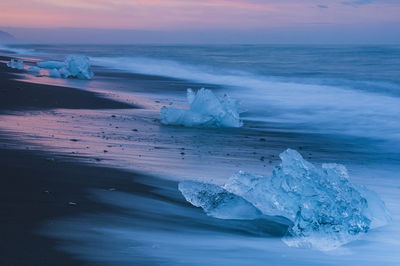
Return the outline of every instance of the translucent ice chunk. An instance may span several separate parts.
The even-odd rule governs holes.
[[[216,97],[211,90],[202,88],[196,93],[190,89],[187,90],[187,99],[190,106],[189,110],[183,109],[179,109],[172,107],[162,107],[161,112],[161,123],[169,125],[181,125],[189,127],[241,127],[242,125],[239,114],[242,112],[237,101],[232,99],[225,95],[222,99]]]
[[[43,62],[38,62],[37,65],[42,68],[49,69],[59,69],[65,66],[65,63],[60,61],[41,61]]]
[[[28,71],[29,72],[33,73],[31,74],[39,75],[41,70],[40,68],[36,66],[33,66],[29,68]]]
[[[261,212],[250,203],[241,197],[229,192],[222,188],[216,185],[193,181],[184,181],[179,184],[179,189],[184,196],[186,200],[195,206],[203,208],[206,213],[211,216],[222,219],[255,219],[262,215]]]
[[[67,78],[72,77],[72,76],[66,67],[64,67],[60,69],[59,68],[58,72],[62,78]],[[55,72],[54,73],[55,75]]]
[[[24,64],[23,60],[19,59],[18,60],[12,59],[11,58],[10,62],[7,63],[7,66],[11,68],[16,69],[23,70],[24,68]]]
[[[68,56],[67,56],[64,63],[65,63],[65,71],[61,72],[62,76],[64,72],[69,77],[71,77],[81,79],[91,79],[94,75],[92,71],[91,72],[90,63],[88,57],[79,55],[70,55]],[[62,67],[61,70],[63,69]]]
[[[57,78],[61,78],[61,75],[59,70],[55,69],[51,69],[49,72],[49,76],[52,77]]]
[[[38,62],[37,65],[42,68],[51,69],[49,73],[51,77],[76,78],[79,79],[91,79],[94,75],[91,70],[90,63],[88,57],[81,55],[70,55],[66,57],[65,62],[57,61],[48,61]]]
[[[243,172],[239,172],[233,175],[223,187],[225,191],[242,198],[266,215],[273,216],[282,216],[292,221],[293,225],[289,227],[288,234],[283,240],[290,246],[305,247],[311,247],[323,250],[333,249],[356,239],[371,229],[387,224],[391,218],[383,202],[377,194],[363,187],[351,183],[346,169],[343,165],[335,164],[323,164],[322,167],[317,167],[305,160],[297,151],[289,149],[279,155],[283,163],[275,167],[271,177],[256,176]],[[218,202],[213,201],[213,212],[205,211],[215,217],[219,216]],[[197,193],[203,197],[208,197],[215,194],[213,190],[212,193]],[[224,201],[225,213],[230,211],[225,209],[232,205]],[[188,199],[191,195],[184,195]],[[201,201],[207,202],[206,198]]]

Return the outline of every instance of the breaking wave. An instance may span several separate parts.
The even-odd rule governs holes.
[[[29,54],[35,54],[35,50],[26,48],[18,48],[5,45],[0,44],[0,51],[4,51],[13,53],[18,54],[24,55]]]

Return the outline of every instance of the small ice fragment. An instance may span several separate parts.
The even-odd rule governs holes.
[[[78,204],[76,203],[71,201],[72,202],[67,203],[71,206],[76,206]]]
[[[23,60],[19,59],[16,62],[15,59],[11,59],[11,61],[7,63],[7,66],[11,68],[16,69],[23,70],[24,68],[24,64]]]
[[[61,77],[63,78],[67,78],[72,77],[70,73],[67,69],[68,68],[64,67],[58,70],[58,71]]]
[[[60,61],[43,61],[41,62],[37,62],[37,65],[42,68],[49,69],[59,69],[65,66],[65,63]]]
[[[190,106],[189,110],[183,109],[179,109],[172,107],[162,107],[161,112],[161,123],[168,125],[181,125],[189,127],[241,127],[243,123],[240,119],[239,114],[243,112],[240,107],[238,102],[225,95],[224,97],[220,99],[215,96],[211,90],[202,88],[196,93],[190,89],[187,90],[187,100]]]
[[[297,151],[289,149],[279,155],[283,163],[274,168],[271,177],[258,176],[243,172],[239,172],[233,175],[222,188],[215,185],[205,184],[199,185],[195,183],[188,189],[183,190],[179,187],[186,199],[194,205],[203,207],[206,213],[218,218],[222,218],[237,206],[237,196],[251,204],[263,214],[270,216],[282,216],[294,222],[289,228],[287,236],[282,239],[288,246],[303,247],[310,247],[322,250],[331,250],[359,238],[362,234],[366,233],[371,229],[386,225],[391,219],[384,203],[377,194],[364,187],[354,184],[350,180],[346,169],[343,165],[335,164],[323,164],[321,168],[314,165],[305,160]],[[224,201],[218,200],[217,194],[223,192],[234,196],[224,197]],[[224,215],[219,214],[222,209]]]
[[[184,196],[186,200],[196,207],[201,207],[208,215],[222,219],[254,219],[258,218],[262,215],[261,212],[250,203],[241,197],[229,192],[222,188],[216,185],[193,181],[184,181],[179,184],[179,189]]]
[[[10,61],[10,62],[7,63],[7,66],[11,68],[14,68],[15,64],[15,59],[12,58]]]
[[[33,66],[29,68],[28,71],[29,72],[33,73],[31,74],[39,75],[41,70],[40,68],[36,66]]]
[[[61,74],[60,74],[59,70],[55,69],[51,69],[49,72],[49,76],[52,77],[57,78],[61,78]]]

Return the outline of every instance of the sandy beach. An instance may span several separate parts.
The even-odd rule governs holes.
[[[1,229],[1,249],[0,261],[2,265],[79,265],[78,261],[54,249],[55,242],[34,232],[43,221],[65,216],[74,215],[92,210],[97,212],[103,208],[87,199],[86,189],[94,187],[106,189],[110,187],[122,188],[132,184],[132,180],[137,175],[130,173],[114,173],[111,169],[90,167],[77,163],[66,162],[69,156],[58,156],[38,150],[30,150],[28,146],[23,150],[14,150],[1,147],[1,164]],[[93,109],[102,108],[133,108],[133,106],[99,97],[96,94],[75,89],[15,81],[16,73],[23,72],[10,70],[2,62],[0,66],[1,92],[1,113],[16,111],[47,110],[53,108]],[[0,142],[5,146],[10,136],[2,131]],[[72,205],[71,202],[79,202],[79,206]],[[117,179],[110,179],[109,176],[117,176]],[[2,56],[1,60],[10,60]]]
[[[58,152],[40,150],[28,137],[25,141],[17,140],[6,131],[2,131],[0,142],[3,148],[0,150],[2,175],[1,181],[2,239],[1,265],[79,265],[82,260],[59,251],[55,240],[44,236],[40,231],[44,224],[67,217],[103,213],[118,213],[118,211],[104,203],[92,200],[90,191],[98,190],[108,193],[125,193],[155,200],[162,200],[183,208],[192,209],[177,190],[177,182],[163,180],[130,171],[117,170],[80,162],[82,157],[66,151]],[[135,108],[134,106],[107,99],[93,93],[72,88],[60,87],[14,80],[21,71],[8,71],[5,64],[1,64],[2,92],[2,112],[6,114],[16,112],[41,112],[55,108],[92,110],[101,109],[111,109],[107,112],[115,113],[118,109]],[[174,226],[181,229],[192,227],[231,232],[247,235],[269,235],[279,237],[285,233],[286,225],[272,224],[263,229],[266,223],[262,221],[251,223],[233,221],[222,223],[214,219],[204,217],[199,209],[196,213],[199,219],[188,224],[180,219],[173,220]],[[161,260],[135,255],[133,260],[140,263],[161,263]],[[137,215],[129,218],[146,221],[148,218]],[[58,140],[53,148],[60,148],[64,145]],[[72,143],[79,141],[71,138],[64,140]],[[117,263],[132,263],[123,259]],[[98,162],[102,160],[96,157],[93,161]],[[138,127],[143,131],[143,127],[138,123]],[[176,150],[187,151],[180,147]],[[157,150],[162,148],[152,147]],[[180,155],[180,161],[184,156]]]

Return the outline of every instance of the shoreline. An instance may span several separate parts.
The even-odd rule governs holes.
[[[67,156],[55,155],[44,151],[24,150],[18,150],[6,148],[0,148],[0,166],[2,170],[0,181],[0,210],[1,214],[0,245],[0,265],[82,265],[83,261],[56,249],[57,241],[36,233],[38,227],[46,220],[75,215],[80,213],[102,211],[104,207],[88,199],[86,190],[95,187],[101,188],[114,187],[118,189],[125,189],[136,185],[131,181],[139,175],[132,173],[127,173],[109,168],[88,166],[81,163],[66,162]],[[0,113],[6,113],[18,111],[43,111],[58,108],[85,109],[99,109],[138,108],[128,104],[107,99],[98,94],[77,89],[32,83],[16,80],[16,75],[25,72],[9,69],[4,63],[0,63]],[[0,142],[7,144],[8,140],[0,136]],[[7,60],[7,57],[1,57],[2,60]]]

